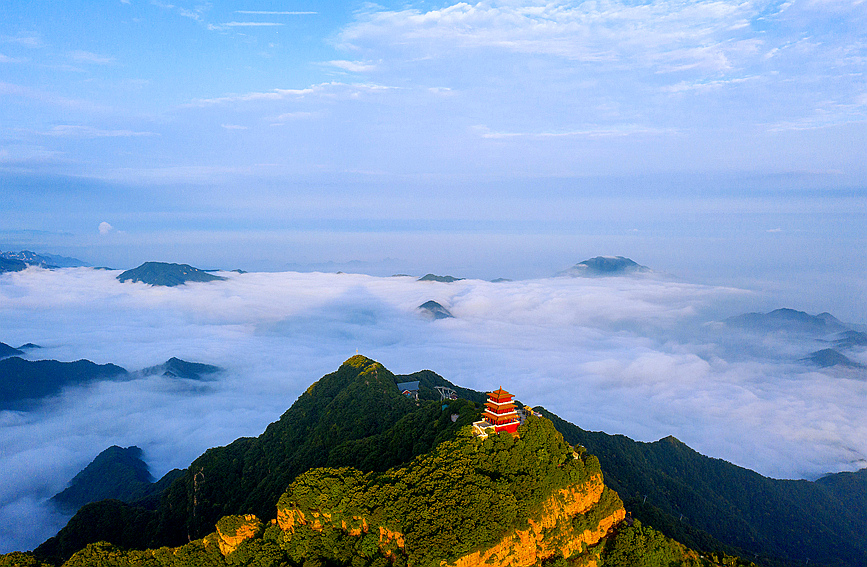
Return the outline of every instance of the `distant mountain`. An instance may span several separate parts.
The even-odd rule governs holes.
[[[453,318],[453,315],[444,307],[436,301],[430,300],[420,305],[418,309],[435,319]]]
[[[81,385],[101,380],[124,378],[129,377],[126,370],[113,364],[99,365],[87,360],[81,360],[74,362],[60,362],[53,360],[30,361],[17,357],[0,359],[0,409],[17,409],[40,399],[59,393],[63,387]]]
[[[867,346],[867,333],[851,330],[843,332],[839,339],[835,340],[834,343],[838,348],[851,348],[863,346]]]
[[[26,350],[38,349],[43,348],[39,345],[34,344],[29,342],[19,347],[18,348],[23,351]]]
[[[40,254],[30,251],[25,250],[18,252],[0,252],[0,258],[11,260],[18,260],[23,262],[28,265],[46,268],[83,267],[88,267],[89,264],[78,259],[74,258],[50,254]]]
[[[0,359],[19,355],[24,354],[22,350],[14,348],[4,343],[0,342]]]
[[[643,273],[651,273],[652,269],[641,265],[628,258],[620,256],[598,256],[578,263],[573,267],[558,273],[557,276],[583,277],[598,277],[621,276]]]
[[[4,258],[0,257],[0,273],[21,271],[27,268],[27,264],[21,260]]]
[[[186,264],[180,264],[157,262],[146,262],[138,267],[124,272],[116,277],[121,282],[140,282],[155,286],[175,286],[182,285],[188,282],[207,282],[225,280],[226,278],[214,275]]]
[[[491,279],[491,283],[497,283],[512,282],[513,280],[506,278],[497,278],[492,280]]]
[[[70,481],[66,489],[52,497],[51,501],[60,507],[64,512],[73,513],[85,504],[107,499],[115,499],[127,502],[143,498],[148,495],[153,485],[153,479],[146,464],[142,459],[142,450],[135,446],[124,448],[112,446],[102,452]]]
[[[161,374],[163,376],[197,380],[201,380],[222,370],[220,367],[207,364],[189,362],[173,357],[163,364],[150,367],[140,371],[145,375]]]
[[[817,335],[824,335],[848,330],[847,326],[828,313],[822,313],[818,315],[810,315],[805,312],[787,308],[782,308],[766,313],[748,313],[728,318],[723,321],[726,325],[764,332],[772,332],[779,331],[812,334]]]
[[[853,368],[865,368],[865,366],[850,359],[844,355],[833,349],[827,348],[812,353],[803,361],[811,362],[823,368],[838,366]]]
[[[430,281],[444,283],[450,283],[458,281],[465,279],[463,278],[456,278],[448,275],[444,276],[440,276],[430,273],[418,279],[417,281]]]

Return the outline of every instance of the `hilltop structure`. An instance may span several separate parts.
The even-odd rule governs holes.
[[[514,396],[500,387],[498,390],[488,393],[488,399],[485,404],[486,409],[483,413],[484,419],[473,423],[474,433],[480,437],[485,437],[492,432],[497,433],[505,431],[517,437],[517,429],[521,422],[518,412],[515,407]]]

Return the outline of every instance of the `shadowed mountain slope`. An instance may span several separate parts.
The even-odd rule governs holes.
[[[186,264],[180,264],[157,262],[146,262],[138,267],[124,272],[116,277],[121,282],[140,282],[155,286],[165,286],[170,287],[182,285],[188,282],[207,282],[225,280],[226,278],[214,275]]]
[[[453,318],[453,315],[446,308],[436,301],[430,300],[417,307],[422,312],[436,320],[447,318]]]
[[[112,446],[102,452],[89,464],[71,480],[67,488],[50,499],[65,512],[74,512],[86,504],[107,499],[115,499],[127,502],[140,500],[167,488],[167,483],[155,484],[146,464],[142,459],[142,450],[135,446],[124,448]]]
[[[0,359],[0,409],[16,409],[39,399],[59,393],[63,387],[81,385],[100,380],[123,378],[129,375],[126,370],[113,364],[99,365],[87,360],[81,360],[73,362],[60,362],[53,360],[30,361],[17,357]]]
[[[582,277],[605,277],[630,275],[640,273],[651,273],[652,269],[641,265],[628,258],[620,256],[598,256],[578,263],[574,266],[557,274],[559,276]]]
[[[787,308],[782,308],[766,313],[748,313],[728,318],[724,322],[728,325],[761,332],[773,332],[777,331],[824,335],[829,333],[845,331],[847,327],[829,313],[822,313],[818,315],[810,315],[805,312]]]
[[[135,527],[113,535],[112,543],[135,548],[175,545],[207,535],[220,518],[227,515],[253,513],[263,518],[273,517],[279,497],[296,476],[314,467],[329,466],[351,466],[363,471],[382,471],[427,452],[438,443],[453,436],[458,429],[478,418],[481,406],[465,398],[441,403],[435,386],[448,386],[481,402],[485,395],[454,386],[429,370],[397,377],[381,365],[362,356],[353,356],[338,369],[315,382],[281,417],[256,438],[241,438],[227,446],[210,449],[194,461],[181,477],[164,492],[158,509],[153,512],[142,507],[100,502],[84,506],[66,528],[37,548],[36,552],[43,557],[66,558],[89,543],[104,539],[90,526],[109,521],[100,519],[101,507],[112,523],[122,518]],[[411,400],[398,393],[396,383],[418,380],[420,402]]]
[[[864,471],[840,481],[835,474],[818,482],[771,479],[724,461],[703,456],[673,437],[668,437],[653,443],[636,442],[624,436],[585,431],[543,410],[570,443],[580,444],[600,459],[607,484],[621,495],[627,507],[639,519],[646,519],[669,536],[689,546],[705,550],[712,541],[707,536],[740,550],[744,557],[765,564],[802,564],[809,559],[810,564],[859,566],[867,564],[867,540],[863,536],[863,527],[867,520],[861,497],[861,506],[853,506],[841,496],[867,490],[867,475]]]
[[[14,348],[4,343],[0,342],[0,359],[19,355],[24,354],[22,350]]]

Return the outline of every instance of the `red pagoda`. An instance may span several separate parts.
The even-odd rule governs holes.
[[[494,427],[495,432],[506,431],[514,435],[520,423],[513,399],[513,395],[504,390],[500,387],[498,390],[488,393],[488,400],[485,404],[487,408],[483,414],[484,420]]]

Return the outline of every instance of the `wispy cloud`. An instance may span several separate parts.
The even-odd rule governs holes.
[[[350,72],[359,73],[371,71],[376,69],[376,65],[372,63],[363,61],[333,60],[326,63],[330,65]]]
[[[0,42],[15,44],[30,48],[39,48],[44,46],[44,44],[39,36],[35,34],[21,33],[13,36],[0,36]]]
[[[246,130],[249,128],[248,127],[240,125],[235,124],[223,123],[221,127],[228,130]]]
[[[242,10],[236,10],[235,13],[250,15],[313,15],[318,14],[318,12],[312,11],[264,11]]]
[[[233,21],[219,24],[219,26],[224,27],[264,27],[283,26],[283,23],[275,22],[252,22],[254,21],[242,22]]]
[[[102,65],[113,63],[115,59],[111,57],[105,56],[82,50],[76,50],[68,53],[68,56],[75,61],[83,63],[86,63]]]
[[[750,77],[739,77],[727,79],[689,82],[690,81],[682,81],[674,85],[670,85],[662,87],[663,92],[677,93],[693,91],[704,92],[716,90],[732,85],[742,84],[752,80],[756,80],[761,77],[752,76]]]
[[[388,91],[395,87],[375,84],[353,84],[338,82],[320,83],[304,89],[273,89],[272,91],[256,92],[205,99],[198,99],[191,102],[188,106],[204,106],[242,102],[269,101],[277,101],[311,96],[334,97],[347,97],[352,98],[362,93],[371,93]]]
[[[25,58],[20,58],[10,57],[0,53],[0,63],[23,63],[29,61]]]
[[[57,106],[89,110],[104,110],[104,108],[87,100],[67,98],[56,94],[24,86],[0,81],[0,95],[7,95],[21,97]]]
[[[209,11],[211,7],[210,3],[204,2],[197,5],[193,10],[157,0],[151,0],[151,5],[155,6],[168,11],[172,11],[183,17],[196,21],[201,22],[203,21],[205,13]]]
[[[281,125],[287,122],[298,120],[302,120],[312,118],[314,115],[314,113],[305,111],[298,111],[294,112],[284,113],[276,117],[274,125]]]
[[[35,133],[46,136],[76,138],[92,138],[115,137],[140,137],[159,136],[158,133],[143,131],[135,131],[122,129],[116,130],[108,130],[88,126],[76,125],[58,125],[46,131],[35,131]]]
[[[601,3],[584,3],[577,6],[562,1],[529,7],[505,3],[475,4],[460,3],[427,12],[412,9],[396,11],[373,10],[342,31],[340,38],[347,45],[363,47],[375,42],[397,45],[416,45],[430,53],[444,54],[455,48],[492,48],[507,51],[552,55],[587,62],[614,61],[648,65],[705,65],[711,68],[732,66],[729,55],[741,48],[731,42],[755,14],[753,5],[731,0],[723,0],[686,3],[666,0],[649,4],[635,4],[616,1]]]
[[[520,138],[535,139],[581,137],[593,138],[598,137],[617,137],[641,134],[657,135],[674,133],[677,131],[670,129],[662,129],[632,124],[606,126],[594,126],[583,129],[547,132],[504,132],[492,131],[488,127],[481,125],[471,128],[481,137],[487,139],[505,139]]]

